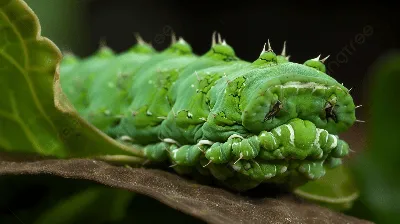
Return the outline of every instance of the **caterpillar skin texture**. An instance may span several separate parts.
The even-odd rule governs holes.
[[[355,121],[355,106],[349,90],[325,73],[324,59],[311,59],[302,64],[290,62],[283,51],[281,55],[276,55],[270,46],[262,51],[258,59],[253,62],[243,61],[236,56],[234,50],[224,41],[213,42],[211,49],[201,57],[193,54],[190,45],[181,39],[162,52],[156,52],[151,46],[140,40],[133,48],[124,53],[117,55],[110,53],[108,49],[100,49],[95,55],[81,61],[66,58],[61,65],[61,78],[67,94],[81,115],[94,125],[115,139],[121,140],[143,150],[146,158],[154,162],[167,162],[180,174],[204,175],[213,177],[217,182],[232,189],[243,191],[253,188],[262,183],[280,184],[292,188],[324,176],[326,169],[335,167],[341,164],[341,159],[349,154],[349,144],[338,138],[338,134],[347,130]]]

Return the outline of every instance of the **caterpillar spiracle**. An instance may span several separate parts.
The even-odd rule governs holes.
[[[234,49],[214,33],[210,51],[200,56],[194,54],[190,45],[181,38],[177,41],[173,41],[169,47],[159,52],[139,37],[137,43],[125,52],[117,54],[104,45],[96,53],[85,59],[79,59],[72,55],[65,55],[61,65],[61,84],[64,91],[82,117],[99,129],[116,140],[121,140],[143,150],[145,157],[152,162],[167,163],[180,174],[198,174],[211,176],[218,182],[235,190],[244,191],[255,187],[262,183],[282,184],[286,186],[294,187],[322,177],[327,169],[341,165],[342,159],[349,154],[349,145],[338,137],[339,133],[346,131],[356,120],[354,103],[348,89],[326,73],[325,60],[319,57],[300,63],[290,62],[284,48],[281,54],[276,54],[268,43],[254,62],[243,61],[235,55]]]

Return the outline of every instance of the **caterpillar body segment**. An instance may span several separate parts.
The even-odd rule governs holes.
[[[135,74],[142,64],[151,59],[156,53],[154,49],[149,45],[145,43],[139,43],[127,51],[118,55],[113,60],[112,58],[104,69],[98,73],[98,77],[94,80],[87,96],[89,104],[82,113],[82,116],[88,120],[92,124],[101,130],[107,133],[109,129],[117,125],[120,121],[124,113],[132,100],[132,98],[129,93],[135,78]]]
[[[185,85],[181,82],[183,82],[189,77],[195,76],[198,80],[200,79],[199,75],[197,71],[218,65],[226,64],[228,62],[244,62],[237,57],[232,47],[226,44],[214,44],[208,52],[198,58],[195,62],[190,64],[184,68],[182,72],[180,73],[179,78],[174,84],[169,92],[169,96],[172,102],[172,104],[176,103],[176,100],[180,86]]]
[[[217,81],[225,79],[227,77],[226,73],[233,72],[244,68],[248,66],[248,62],[237,61],[234,63],[230,62],[199,70],[192,71],[192,75],[183,80],[179,83],[181,88],[177,91],[177,98],[166,118],[161,125],[162,128],[160,134],[162,138],[167,138],[178,139],[183,144],[194,144],[203,137],[203,131],[202,126],[207,121],[212,105],[211,99],[213,101],[211,90]],[[185,98],[180,96],[189,96]]]
[[[214,87],[219,94],[215,99],[217,99],[214,107],[210,114],[213,114],[217,116],[209,116],[209,121],[206,128],[210,128],[210,133],[206,138],[212,138],[212,133],[218,129],[214,126],[230,126],[234,123],[238,123],[254,134],[264,130],[270,130],[275,127],[287,123],[290,119],[299,118],[312,121],[319,128],[323,128],[334,134],[347,130],[354,122],[355,118],[354,111],[354,104],[351,97],[346,89],[342,87],[332,78],[321,72],[306,66],[300,66],[296,63],[288,62],[278,65],[252,69],[245,72],[238,72],[229,77],[231,81],[228,83],[218,82]],[[331,97],[336,98],[335,109],[335,117],[338,119],[331,119],[326,112]],[[275,116],[268,117],[277,108],[274,108],[276,104],[281,104],[278,112],[272,114]]]
[[[83,101],[74,101],[86,107],[79,110],[88,121],[115,139],[123,140],[142,150],[148,160],[158,163],[167,163],[179,174],[186,174],[210,176],[223,185],[242,192],[264,183],[282,184],[291,188],[324,176],[326,169],[339,166],[342,158],[348,155],[349,147],[347,143],[338,138],[337,134],[347,130],[355,121],[355,107],[349,90],[325,73],[324,59],[317,58],[308,60],[302,64],[290,62],[285,50],[279,55],[274,52],[269,44],[253,62],[244,61],[237,57],[233,49],[225,41],[213,42],[211,49],[203,55],[199,56],[194,54],[189,44],[181,39],[162,52],[158,52],[143,43],[138,43],[135,49],[113,58],[92,81],[88,78],[88,93]],[[77,74],[71,72],[63,75],[70,79]],[[121,80],[120,74],[126,74],[126,78]]]
[[[189,77],[197,80],[188,86],[193,89],[195,85],[201,84],[210,86],[212,84],[201,82],[201,75],[197,74],[197,70],[201,71],[202,69],[211,67],[222,64],[228,64],[234,61],[239,61],[231,47],[225,44],[219,44],[214,46],[203,57],[198,57],[192,54],[167,55],[169,57],[154,64],[151,60],[137,73],[139,77],[132,86],[131,93],[133,100],[124,117],[121,121],[117,135],[127,135],[136,140],[135,142],[141,144],[147,144],[159,141],[160,136],[162,138],[165,126],[161,127],[164,120],[172,119],[180,124],[179,120],[182,116],[180,109],[175,115],[175,108],[171,108],[176,102],[174,91],[179,91]],[[186,94],[187,99],[191,100],[194,95]],[[191,101],[196,105],[202,103],[199,101]],[[192,108],[185,108],[186,113]],[[246,61],[238,64],[248,64]],[[150,67],[146,67],[146,65],[153,63]],[[185,116],[193,116],[190,113]],[[187,44],[183,42],[177,44]],[[206,76],[210,73],[206,71]],[[219,78],[214,75],[214,79]],[[186,101],[183,98],[181,102]],[[194,137],[190,136],[191,140]]]
[[[109,48],[103,45],[96,53],[92,55],[87,58],[80,60],[79,63],[68,71],[64,71],[66,66],[62,65],[60,67],[61,76],[62,76],[61,82],[61,86],[64,92],[79,113],[82,114],[83,111],[89,104],[87,96],[88,91],[91,87],[92,81],[100,76],[97,75],[107,66],[111,59],[115,57],[115,53]]]
[[[126,135],[135,140],[135,143],[143,145],[159,141],[158,135],[161,123],[170,110],[170,101],[167,94],[173,83],[177,80],[180,73],[184,67],[197,59],[197,56],[192,53],[189,45],[185,42],[179,41],[163,52],[145,63],[137,73],[130,90],[130,95],[132,99],[121,120],[119,125],[111,133],[116,136],[122,136]]]
[[[81,59],[79,58],[75,55],[69,52],[65,52],[67,53],[64,53],[63,60],[61,61],[60,70],[60,76],[62,76],[63,81],[68,78],[64,76],[67,76],[71,74],[71,72],[70,71],[74,69],[80,62]]]

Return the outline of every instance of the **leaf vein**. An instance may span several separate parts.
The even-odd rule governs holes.
[[[3,148],[7,150],[12,150],[12,147],[9,141],[5,138],[1,136],[0,137],[0,148]]]
[[[26,71],[16,62],[14,58],[13,58],[5,52],[4,51],[0,51],[0,55],[1,55],[11,63],[14,67],[20,71],[20,72],[24,77],[28,85],[28,86],[33,98],[33,100],[38,109],[47,122],[51,125],[54,130],[57,131],[57,130],[50,118],[48,117],[44,111],[42,106],[36,94],[32,83]]]
[[[21,35],[18,31],[18,30],[15,26],[11,21],[9,18],[1,8],[0,11],[0,12],[5,20],[10,26],[11,28],[14,32],[21,43],[23,51],[24,51],[24,68],[26,69],[28,65],[29,60],[28,55],[27,49],[25,44],[24,41],[23,37]]]
[[[16,118],[12,113],[5,112],[7,111],[1,111],[0,109],[0,116],[2,116],[8,119],[13,120],[14,120],[15,122]]]
[[[19,115],[19,111],[17,107],[17,104],[13,95],[11,91],[10,92],[10,99],[13,112],[17,115],[13,117],[15,118],[14,119],[20,126],[29,140],[33,145],[36,150],[41,153],[44,154],[45,150],[42,149],[42,148],[35,137],[30,130],[25,124],[23,120],[22,121]]]

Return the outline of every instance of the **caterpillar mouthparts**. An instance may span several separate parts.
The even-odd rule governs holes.
[[[255,187],[262,183],[281,184],[292,188],[324,176],[326,169],[339,166],[342,158],[348,155],[350,149],[347,143],[338,138],[337,134],[345,131],[357,121],[355,117],[355,106],[349,90],[326,73],[325,62],[329,56],[322,59],[319,57],[308,60],[302,64],[290,62],[286,52],[286,41],[280,55],[275,54],[269,41],[255,61],[247,62],[237,57],[232,47],[214,33],[211,48],[208,52],[200,56],[194,55],[189,44],[181,38],[177,41],[173,41],[167,49],[158,52],[140,38],[135,46],[119,55],[103,47],[95,54],[83,60],[71,60],[70,56],[61,65],[61,83],[66,93],[81,115],[92,124],[113,138],[122,140],[142,150],[145,157],[152,162],[168,163],[178,174],[199,174],[211,177],[228,187],[240,191],[244,191]]]

